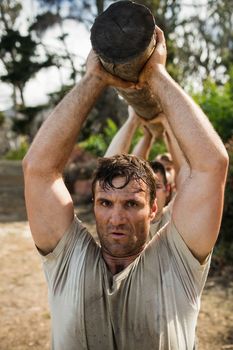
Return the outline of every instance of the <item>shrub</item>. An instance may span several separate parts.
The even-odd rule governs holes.
[[[233,111],[233,73],[233,69],[230,73],[228,82],[222,86],[218,86],[215,82],[208,78],[204,83],[202,92],[197,94],[193,96],[196,101],[201,107],[208,117],[216,130],[224,142],[226,142],[232,137],[233,133],[233,117],[232,119]]]
[[[8,151],[4,158],[10,160],[22,160],[26,154],[28,150],[29,146],[29,145],[25,138],[23,139],[22,139],[18,148],[13,150]]]
[[[97,156],[100,157],[104,156],[105,153],[112,139],[116,133],[118,129],[115,123],[111,118],[107,119],[107,124],[102,133],[91,135],[85,140],[79,143],[79,146],[87,151],[88,151]]]

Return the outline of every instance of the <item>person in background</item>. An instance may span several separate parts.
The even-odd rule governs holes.
[[[173,161],[170,153],[168,152],[164,152],[166,153],[158,154],[155,158],[155,160],[163,164],[163,165],[165,169],[168,182],[170,184],[173,194],[175,193],[176,189],[176,183],[175,185],[176,179],[176,173],[174,167]],[[164,135],[165,136],[165,132]],[[165,137],[164,138],[165,141]]]

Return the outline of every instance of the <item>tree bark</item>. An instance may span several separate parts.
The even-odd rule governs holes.
[[[155,23],[153,15],[147,7],[128,1],[119,1],[109,6],[101,15],[96,18],[91,30],[91,37],[92,47],[98,55],[105,69],[112,74],[129,81],[137,82],[139,74],[145,64],[154,50],[155,44],[155,39],[154,35]],[[118,89],[119,94],[126,100],[128,104],[132,106],[138,115],[146,119],[152,119],[162,111],[159,103],[155,96],[152,96],[149,89],[145,88],[141,90],[130,91],[125,89]]]

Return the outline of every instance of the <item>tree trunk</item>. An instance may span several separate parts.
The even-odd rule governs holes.
[[[25,103],[23,91],[23,84],[22,86],[19,82],[18,87],[19,91],[21,100],[22,106],[25,107]]]
[[[153,15],[147,7],[128,1],[118,1],[107,8],[101,15],[97,17],[91,30],[91,40],[93,48],[98,55],[105,69],[112,74],[129,81],[137,82],[139,74],[146,62],[149,58],[153,51],[155,46],[155,40],[154,35],[155,23]],[[151,95],[149,89],[145,88],[141,90],[118,89],[119,94],[132,106],[138,115],[146,119],[152,119],[161,112],[161,107],[155,97]]]

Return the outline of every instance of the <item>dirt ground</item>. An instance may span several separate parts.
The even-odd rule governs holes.
[[[48,350],[50,339],[50,318],[47,299],[47,288],[41,266],[41,262],[30,235],[30,231],[27,222],[16,222],[0,224],[0,302],[0,350]],[[225,267],[221,272],[209,277],[202,298],[202,304],[198,322],[198,327],[197,332],[199,341],[198,350],[220,350],[227,349],[233,350],[233,269],[229,267]],[[89,217],[84,215],[84,218],[92,232],[94,228],[93,221]]]

